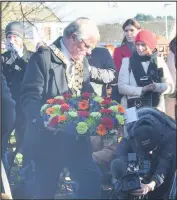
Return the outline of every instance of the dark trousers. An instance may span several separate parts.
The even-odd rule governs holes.
[[[34,198],[45,199],[53,199],[56,191],[57,185],[61,171],[64,167],[68,168],[72,178],[76,182],[79,187],[76,190],[76,197],[79,199],[96,199],[100,198],[101,194],[101,189],[100,191],[101,183],[101,174],[96,164],[92,159],[92,148],[90,140],[90,137],[81,136],[76,141],[76,137],[72,135],[62,134],[59,133],[54,136],[49,131],[40,132],[40,142],[38,148],[38,152],[36,152],[34,159],[35,163],[35,167],[34,186],[35,191]]]
[[[15,122],[13,129],[11,131],[3,136],[2,143],[2,157],[3,157],[6,170],[7,170],[7,168],[11,169],[12,165],[13,165],[16,154],[18,153],[22,145],[23,140],[24,136],[25,128],[25,120],[23,116],[18,115]],[[14,128],[15,130],[16,148],[16,150],[15,151],[11,150],[12,151],[7,152],[8,148],[8,144],[11,137],[11,134],[13,130]]]
[[[18,150],[22,147],[23,139],[24,139],[25,127],[26,122],[24,114],[20,113],[17,117],[16,122],[15,120],[15,124],[14,126],[15,132],[16,146]]]
[[[23,138],[24,138],[25,126],[26,121],[24,115],[22,114],[17,113],[16,119],[13,127],[11,131],[10,132],[3,135],[2,148],[2,155],[4,155],[5,151],[6,153],[8,147],[8,143],[10,139],[12,131],[15,129],[15,133],[16,145],[17,149],[20,150],[18,149],[22,146]]]

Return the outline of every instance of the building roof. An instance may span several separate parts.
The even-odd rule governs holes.
[[[168,45],[169,43],[167,39],[163,36],[157,36],[157,41],[158,45]]]
[[[9,22],[14,21],[29,22],[32,24],[38,22],[38,23],[41,22],[60,22],[60,20],[53,12],[50,8],[46,7],[44,3],[42,2],[2,2],[1,5],[1,16],[2,14],[1,23],[2,38],[4,35],[4,30],[6,26]]]

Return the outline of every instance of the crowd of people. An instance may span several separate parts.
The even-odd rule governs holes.
[[[170,49],[167,64],[157,53],[157,38],[151,31],[143,29],[139,23],[133,19],[126,20],[122,27],[124,34],[124,38],[120,46],[114,49],[110,46],[98,47],[100,36],[98,28],[93,21],[84,16],[73,21],[64,29],[63,36],[58,38],[49,46],[43,42],[38,43],[35,52],[28,51],[23,40],[24,30],[20,22],[12,22],[7,25],[5,30],[7,51],[1,55],[2,107],[2,161],[5,163],[10,135],[15,129],[16,149],[8,164],[12,165],[16,153],[20,152],[23,156],[23,168],[30,165],[33,160],[34,166],[33,199],[54,199],[58,181],[60,174],[65,166],[69,171],[71,179],[75,181],[76,185],[73,198],[82,199],[102,199],[101,191],[104,173],[111,171],[111,163],[116,159],[126,163],[128,153],[136,152],[138,156],[148,158],[152,166],[145,181],[141,183],[141,188],[130,192],[135,196],[142,196],[147,194],[154,199],[167,199],[170,192],[176,168],[175,162],[176,156],[176,130],[175,115],[170,116],[175,109],[176,89],[176,36],[169,44]],[[90,136],[80,137],[77,141],[74,135],[68,134],[71,129],[67,127],[59,134],[51,134],[49,130],[45,128],[40,112],[41,107],[48,99],[65,93],[69,92],[76,95],[81,92],[91,92],[103,97],[107,96],[123,105],[125,109],[135,107],[138,117],[137,121],[125,125],[127,134],[121,141],[110,144],[103,136]],[[118,129],[118,133],[126,130]]]

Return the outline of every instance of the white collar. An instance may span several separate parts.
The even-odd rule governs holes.
[[[63,39],[60,40],[60,41],[62,53],[64,54],[68,61],[69,64],[71,61],[72,56],[71,55],[70,53],[65,46],[63,42]]]

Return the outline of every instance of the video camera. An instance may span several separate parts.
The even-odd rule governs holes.
[[[115,160],[115,161],[112,166],[112,171],[113,175],[117,180],[117,181],[114,186],[115,186],[115,191],[117,200],[118,199],[141,199],[141,198],[130,195],[131,192],[133,191],[141,188],[141,182],[144,176],[149,172],[150,168],[150,162],[147,160],[137,159],[136,153],[129,153],[128,156],[128,160],[126,164],[124,165],[123,165],[123,161],[119,160]],[[125,166],[124,171],[122,166]],[[117,169],[117,170],[114,169],[118,168]]]
[[[150,165],[149,161],[146,160],[142,161],[136,157],[136,153],[129,153],[128,155],[127,170],[125,174],[121,177],[121,181],[122,191],[128,193],[134,190],[140,189],[141,187],[141,177],[143,177],[150,169]]]

